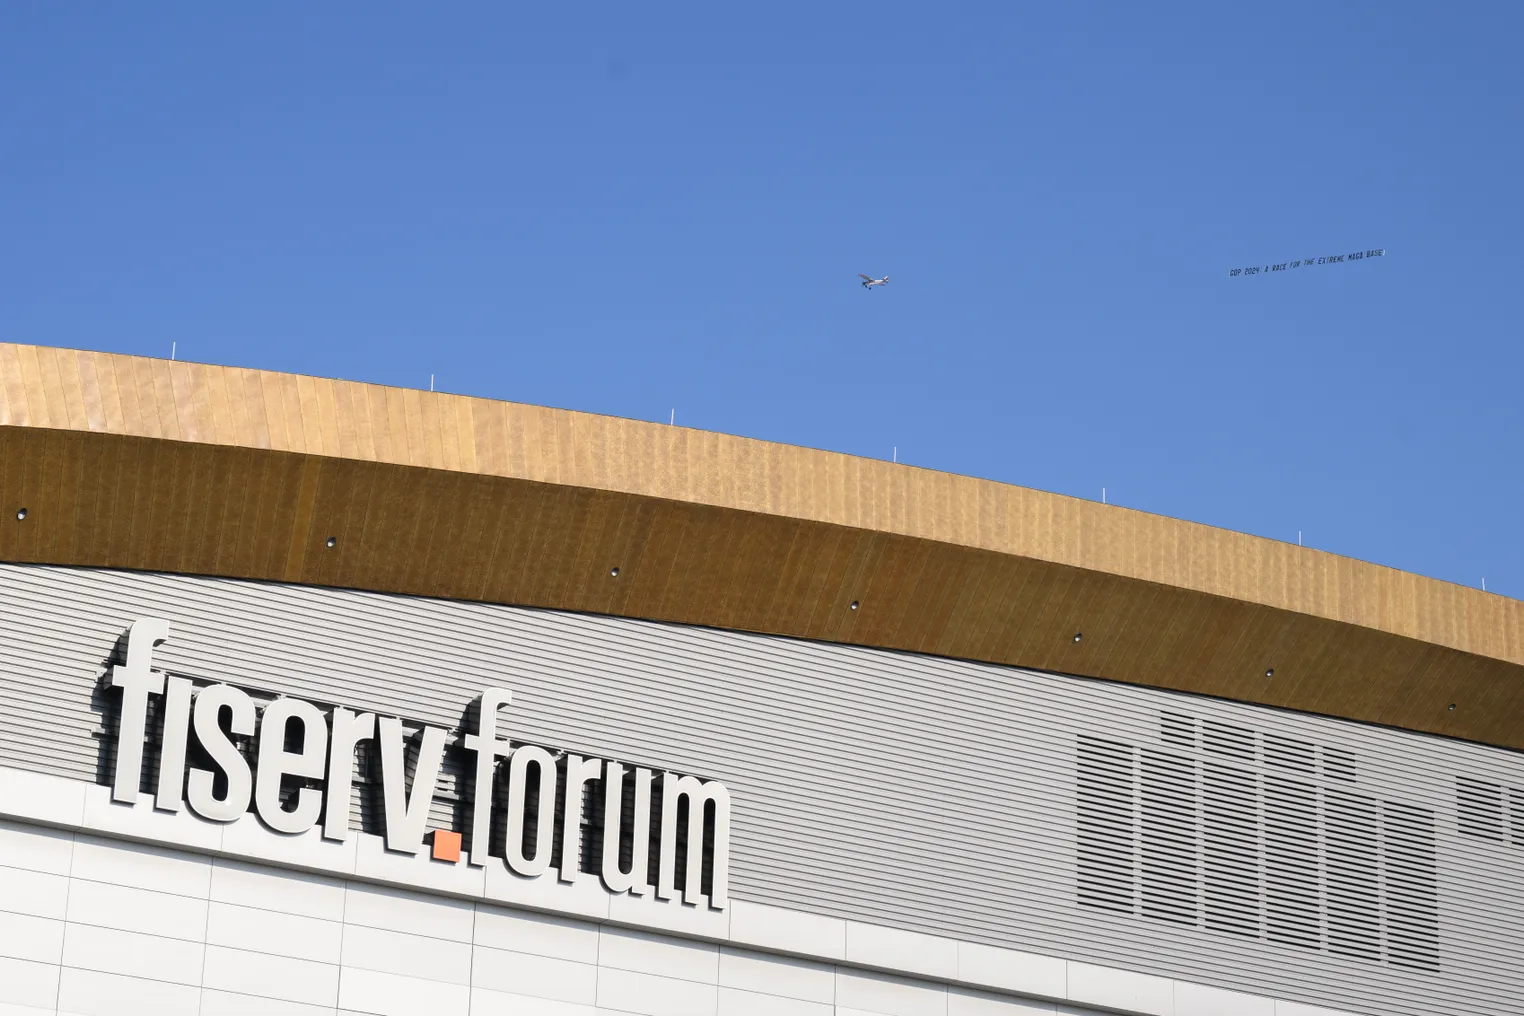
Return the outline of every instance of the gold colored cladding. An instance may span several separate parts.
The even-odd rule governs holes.
[[[0,558],[261,578],[572,609],[770,632],[1021,665],[1207,693],[1524,748],[1524,603],[1316,551],[1052,494],[835,454],[640,422],[425,392],[135,357],[0,344],[0,488],[7,512],[24,503],[33,510],[24,524],[0,518]]]

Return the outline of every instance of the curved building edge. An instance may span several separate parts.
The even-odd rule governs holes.
[[[1058,495],[884,462],[668,426],[438,393],[111,354],[0,343],[0,560],[254,579],[560,609],[756,632],[1018,666],[1194,693],[1524,749],[1524,602],[1283,543]]]

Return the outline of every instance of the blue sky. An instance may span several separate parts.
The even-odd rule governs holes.
[[[124,5],[85,7],[13,2],[0,7],[0,339],[165,356],[338,377],[472,394],[690,425],[928,466],[1117,503],[1337,552],[1524,597],[1524,342],[1524,59],[1524,6],[1516,3],[559,5]],[[1230,279],[1230,268],[1379,247],[1384,258]],[[890,274],[890,285],[865,293],[855,273]]]

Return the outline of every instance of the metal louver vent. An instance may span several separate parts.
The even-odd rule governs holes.
[[[1316,765],[1319,745],[1266,734],[1261,757],[1256,757],[1257,732],[1208,721],[1202,725],[1201,754],[1131,745],[1081,736],[1077,744],[1079,795],[1078,900],[1083,905],[1299,948],[1433,972],[1439,968],[1438,890],[1435,823],[1432,812],[1400,802],[1384,802],[1354,791],[1355,759],[1349,752],[1323,747],[1321,780]],[[1180,731],[1195,731],[1192,718],[1164,713],[1160,740],[1177,745]],[[1501,788],[1494,788],[1492,812],[1501,823]]]
[[[1373,800],[1339,790],[1330,790],[1325,797],[1328,949],[1332,952],[1367,959],[1378,959],[1380,954],[1377,844],[1378,840],[1377,803]]]
[[[1434,971],[1439,967],[1438,934],[1438,901],[1434,817],[1425,810],[1389,801],[1385,806],[1385,840],[1388,955],[1392,964]]]
[[[1267,765],[1312,775],[1316,771],[1315,752],[1315,745],[1309,742],[1267,734],[1264,738],[1264,760]]]
[[[1078,739],[1078,834],[1079,902],[1084,905],[1131,913],[1134,908],[1134,846],[1135,842],[1133,748],[1129,745],[1083,736]]]
[[[1195,762],[1192,758],[1145,749],[1142,758],[1142,907],[1144,916],[1193,925],[1197,923],[1197,812]]]
[[[1356,770],[1354,758],[1351,754],[1340,749],[1325,747],[1323,750],[1325,778],[1350,783],[1356,782]]]
[[[1501,842],[1503,838],[1503,788],[1499,785],[1467,778],[1459,778],[1457,782],[1458,800],[1458,824],[1460,832],[1476,837]]]
[[[1260,894],[1258,860],[1257,780],[1253,771],[1216,762],[1207,762],[1205,768],[1204,825],[1206,889],[1205,900],[1205,920],[1208,930],[1258,937],[1259,929],[1258,909]]]
[[[1167,743],[1194,747],[1196,740],[1196,722],[1193,717],[1163,711],[1161,715],[1161,739]]]
[[[1255,734],[1253,730],[1211,721],[1204,724],[1203,743],[1205,749],[1210,752],[1245,759],[1254,759]]]
[[[1320,910],[1318,789],[1314,784],[1269,774],[1265,780],[1266,916],[1266,938],[1273,942],[1315,949],[1320,945]]]

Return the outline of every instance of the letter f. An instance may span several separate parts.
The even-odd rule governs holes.
[[[474,799],[472,813],[468,862],[471,866],[485,866],[489,859],[491,809],[494,796],[494,776],[500,758],[510,754],[509,742],[498,740],[498,711],[511,705],[511,692],[501,689],[489,689],[480,696],[477,733],[464,738],[464,746],[477,754],[473,792]]]
[[[125,664],[111,667],[110,676],[111,686],[123,689],[112,799],[117,802],[136,803],[140,785],[144,743],[146,735],[148,696],[164,692],[164,673],[151,669],[154,646],[170,639],[170,626],[166,620],[149,618],[136,620],[129,628]]]

